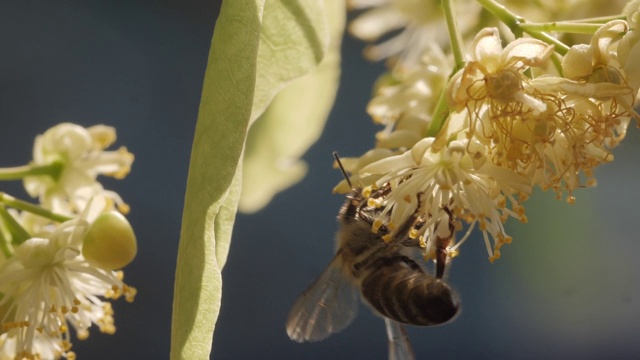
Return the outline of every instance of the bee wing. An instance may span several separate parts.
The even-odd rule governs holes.
[[[313,341],[319,341],[346,328],[355,317],[358,307],[359,296],[356,288],[343,273],[343,261],[339,252],[319,277],[301,294],[292,307],[287,318],[286,327],[289,337],[296,342]]]
[[[389,353],[388,360],[413,360],[415,359],[413,351],[409,341],[405,326],[395,321],[385,317],[384,317],[387,332],[389,347]]]

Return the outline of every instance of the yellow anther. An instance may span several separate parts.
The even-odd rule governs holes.
[[[367,201],[367,204],[369,207],[378,208],[382,205],[382,200],[380,199],[369,198]]]
[[[71,349],[72,345],[68,340],[62,340],[61,345],[64,351],[69,351]]]
[[[385,234],[387,235],[382,236],[382,240],[386,243],[390,242],[391,240],[392,239],[390,234]]]
[[[383,222],[379,219],[375,219],[372,225],[372,231],[373,233],[377,233],[382,225],[383,225]]]
[[[77,331],[76,337],[80,340],[86,340],[89,336],[89,331],[85,329],[84,329]]]

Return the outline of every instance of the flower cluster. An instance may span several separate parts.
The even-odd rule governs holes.
[[[345,168],[353,173],[353,182],[362,185],[370,203],[383,209],[373,231],[383,224],[391,229],[413,218],[422,219],[414,224],[411,236],[420,239],[426,257],[433,258],[438,239],[450,239],[446,252],[451,258],[475,228],[481,230],[491,262],[500,257],[500,248],[511,241],[504,228],[504,222],[510,217],[526,222],[523,204],[535,187],[554,190],[558,197],[574,203],[576,189],[595,186],[594,168],[613,159],[612,151],[624,138],[631,119],[640,117],[633,109],[640,84],[640,71],[637,66],[640,53],[637,31],[640,3],[635,1],[624,9],[627,20],[615,19],[593,26],[592,36],[587,42],[566,45],[546,34],[529,30],[533,37],[520,36],[503,45],[503,39],[528,30],[510,21],[512,33],[502,37],[499,28],[489,27],[478,30],[463,59],[455,59],[461,66],[452,72],[447,49],[432,39],[428,46],[405,42],[406,48],[421,49],[423,58],[401,72],[391,70],[396,82],[379,88],[368,109],[375,122],[386,126],[378,135],[376,148],[359,158],[345,159]],[[410,4],[402,1],[389,1],[383,6],[369,12],[389,13],[389,4]],[[488,11],[496,10],[490,1],[479,1]],[[347,190],[344,181],[335,188],[339,193]],[[370,191],[383,187],[390,188],[384,192]],[[404,13],[419,12],[417,4],[412,10]],[[465,233],[460,239],[455,238],[458,232]]]
[[[123,282],[123,273],[120,269],[132,261],[138,251],[134,233],[126,219],[116,208],[126,212],[128,208],[116,193],[104,189],[97,179],[100,174],[123,178],[129,171],[134,156],[122,148],[116,151],[104,151],[115,139],[115,129],[102,125],[86,128],[65,122],[50,129],[35,139],[34,159],[28,166],[0,169],[0,177],[5,179],[22,178],[28,193],[40,200],[40,205],[34,205],[0,192],[0,247],[4,256],[0,262],[0,316],[2,327],[0,334],[0,359],[75,359],[76,355],[72,350],[72,330],[78,339],[87,339],[91,325],[96,325],[100,332],[110,334],[115,332],[114,313],[109,300],[123,298],[131,303],[137,291]]]

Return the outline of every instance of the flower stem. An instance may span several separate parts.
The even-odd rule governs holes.
[[[463,47],[463,43],[461,35],[457,26],[456,19],[452,2],[454,0],[443,0],[442,4],[447,24],[450,40],[450,44],[455,63],[454,73],[461,69],[465,66],[464,52]]]
[[[466,63],[464,57],[463,43],[461,35],[457,26],[452,0],[443,0],[442,4],[447,24],[450,40],[450,44],[455,63],[455,66],[452,72],[452,75],[464,68]],[[446,99],[446,87],[441,93],[433,113],[432,120],[427,131],[426,136],[435,136],[439,131],[443,125],[449,114],[449,108]]]
[[[526,23],[526,19],[510,11],[501,4],[498,3],[494,0],[477,0],[477,2],[493,15],[500,19],[500,21],[507,25],[516,37],[522,37],[524,32],[528,34],[532,37],[555,46],[555,50],[562,55],[565,55],[570,48],[565,44],[546,33],[541,31],[529,31],[524,29],[521,25]]]
[[[626,17],[623,13],[619,15],[605,16],[581,19],[577,19],[571,20],[571,22],[578,23],[595,23],[604,24],[611,21],[616,20],[626,20]]]
[[[10,245],[9,244],[8,240],[5,236],[4,231],[3,232],[1,228],[0,231],[0,249],[5,259],[10,259],[13,255],[13,251]]]
[[[58,179],[63,168],[63,163],[59,161],[55,161],[50,164],[41,166],[37,166],[27,165],[15,167],[4,168],[0,168],[0,180],[19,180],[27,176],[48,175],[57,180]]]
[[[0,205],[0,218],[4,223],[12,238],[12,242],[15,246],[21,244],[25,241],[31,237],[30,235],[16,220],[6,209],[4,205]]]
[[[450,112],[449,107],[447,103],[446,94],[445,90],[443,90],[440,95],[433,114],[432,119],[426,134],[427,137],[435,137],[438,133],[442,127]]]
[[[25,201],[16,198],[12,196],[2,192],[0,192],[0,202],[19,210],[26,211],[45,218],[58,222],[63,222],[73,219],[67,216],[54,213],[52,211],[45,209],[41,207]]]
[[[551,22],[547,23],[524,23],[519,25],[522,30],[528,33],[533,32],[561,32],[566,33],[589,34],[594,34],[603,25],[598,23],[585,23],[563,22]]]

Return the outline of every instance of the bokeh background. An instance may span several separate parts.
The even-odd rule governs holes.
[[[1,0],[0,7],[0,166],[15,166],[29,162],[34,136],[59,122],[70,121],[87,126],[102,123],[118,127],[118,145],[124,145],[137,156],[131,173],[124,181],[104,180],[105,187],[116,191],[133,207],[129,217],[139,239],[139,255],[125,270],[127,282],[139,289],[135,303],[115,302],[117,333],[110,337],[93,330],[89,340],[73,342],[79,359],[168,359],[169,349],[172,291],[188,162],[207,56],[220,0]],[[576,191],[576,205],[554,200],[553,194],[538,192],[526,203],[529,224],[509,223],[508,228],[514,240],[495,264],[489,264],[481,238],[469,239],[450,271],[449,281],[460,294],[464,310],[454,323],[434,328],[411,328],[410,333],[418,359],[451,359],[632,359],[640,356],[640,261],[638,209],[640,170],[640,130],[631,127],[627,140],[615,151],[616,161],[597,170],[598,188]],[[351,327],[321,343],[297,344],[288,339],[283,324],[294,298],[319,274],[332,256],[337,212],[344,199],[330,191],[342,175],[331,168],[331,152],[337,150],[344,156],[357,156],[371,147],[376,129],[364,111],[374,80],[383,70],[382,65],[366,63],[360,55],[364,45],[346,35],[343,47],[343,76],[338,98],[322,139],[304,156],[311,168],[303,182],[276,197],[270,205],[258,214],[238,216],[229,260],[224,270],[223,303],[213,343],[212,359],[386,359],[387,351],[384,323],[363,307]],[[24,197],[20,183],[3,183],[1,190]]]

